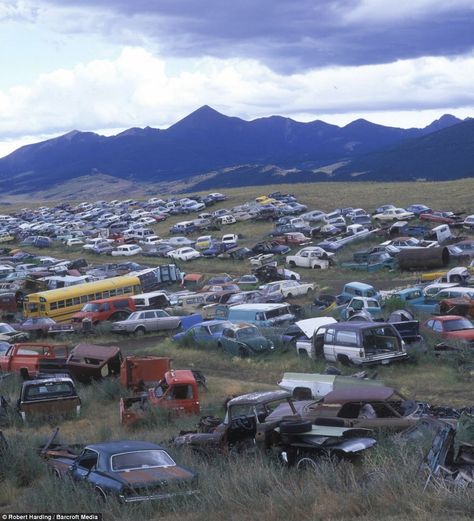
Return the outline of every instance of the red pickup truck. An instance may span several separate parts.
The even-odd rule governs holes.
[[[64,368],[64,365],[69,354],[67,345],[55,345],[35,343],[18,343],[12,345],[5,353],[0,355],[0,372],[14,372],[23,374],[24,376],[33,377],[37,376],[39,372],[57,372]]]

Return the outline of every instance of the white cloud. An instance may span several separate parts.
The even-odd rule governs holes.
[[[389,20],[396,21],[423,18],[427,15],[431,16],[463,9],[473,10],[473,5],[472,0],[451,0],[444,2],[437,0],[406,0],[386,1],[382,3],[380,0],[361,0],[353,9],[341,11],[342,18],[347,22],[363,22],[365,25],[369,20],[376,21]]]
[[[0,21],[13,20],[22,20],[33,21],[36,17],[37,12],[37,8],[32,5],[26,0],[3,0],[0,4]]]
[[[387,124],[392,113],[395,126],[413,126],[418,112],[419,127],[427,123],[421,111],[439,116],[448,110],[465,116],[474,105],[474,93],[471,86],[474,75],[474,54],[453,59],[441,58],[421,58],[380,65],[318,69],[299,74],[280,75],[255,60],[203,58],[195,61],[192,68],[186,62],[186,70],[181,69],[178,62],[168,62],[141,48],[124,48],[116,60],[97,60],[41,75],[30,86],[20,85],[0,93],[0,142],[0,153],[17,139],[62,133],[74,129],[87,130],[124,128],[149,125],[163,128],[173,123],[201,105],[208,104],[228,115],[240,116],[246,119],[277,114],[308,120],[320,118],[329,121],[340,121],[349,114],[375,121],[377,113]],[[401,122],[402,114],[406,115],[406,125]]]

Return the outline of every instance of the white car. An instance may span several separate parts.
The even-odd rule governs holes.
[[[225,236],[224,234],[221,240],[221,243],[226,244],[230,244],[235,243],[235,245],[238,241],[238,235],[234,234],[226,234]]]
[[[387,221],[406,220],[413,219],[415,216],[413,212],[409,212],[402,208],[395,208],[391,209],[387,209],[385,212],[376,214],[373,217],[374,220],[383,221]]]
[[[147,246],[154,246],[162,242],[162,240],[159,236],[155,235],[152,235],[144,237],[138,242],[141,244]]]
[[[193,248],[189,247],[184,247],[168,252],[167,256],[175,260],[188,261],[202,257],[198,251]]]
[[[278,293],[282,294],[285,298],[289,298],[301,295],[306,295],[310,292],[314,290],[314,284],[310,283],[301,283],[297,281],[293,280],[285,280],[281,281],[277,281],[268,283],[258,288],[269,294]]]
[[[112,256],[131,256],[139,254],[143,251],[141,247],[136,244],[126,244],[124,245],[118,246],[117,249],[113,250],[111,253]]]
[[[68,239],[65,243],[66,246],[70,247],[83,245],[84,243],[81,239],[77,238],[70,238],[72,239]]]
[[[115,241],[108,239],[103,238],[99,237],[101,238],[88,239],[86,240],[86,244],[84,244],[82,248],[85,250],[91,250],[95,248],[98,244],[107,243],[112,243]]]

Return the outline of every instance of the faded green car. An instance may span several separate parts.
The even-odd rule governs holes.
[[[274,351],[275,348],[273,342],[262,335],[257,327],[253,325],[244,323],[234,324],[224,330],[220,339],[217,345],[230,354],[244,358],[251,356],[258,355]]]

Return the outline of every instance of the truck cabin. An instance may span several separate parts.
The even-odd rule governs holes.
[[[182,400],[195,400],[198,396],[197,384],[192,371],[186,370],[171,370],[166,372],[164,376],[159,382],[157,386],[150,390],[150,398],[152,402],[156,401],[171,400],[169,401]]]
[[[242,438],[255,438],[259,426],[265,423],[266,418],[278,407],[284,404],[289,410],[289,414],[296,414],[297,412],[289,392],[284,390],[278,390],[274,391],[256,392],[235,397],[228,401],[223,425],[227,430],[227,437],[229,444],[242,440]]]
[[[119,347],[111,346],[105,346],[86,344],[78,344],[72,351],[67,360],[66,365],[69,372],[80,382],[88,383],[93,380],[99,380],[108,376],[119,375],[122,361],[122,355]]]

